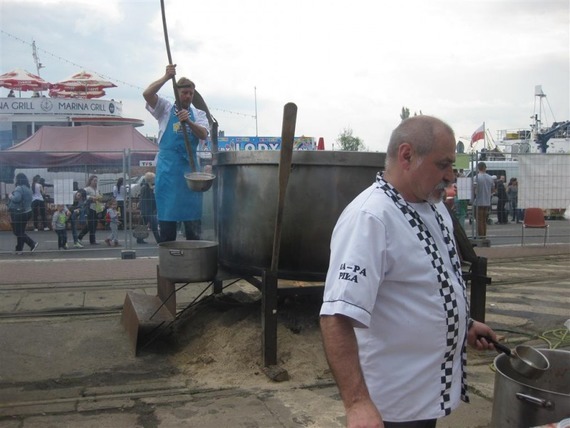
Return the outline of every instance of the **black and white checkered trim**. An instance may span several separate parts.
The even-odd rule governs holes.
[[[459,328],[460,322],[455,291],[450,277],[438,248],[430,232],[415,209],[407,203],[395,188],[388,183],[378,173],[377,182],[386,195],[390,197],[403,214],[423,246],[437,275],[440,286],[439,292],[442,299],[447,328],[446,337],[446,347],[444,357],[440,367],[441,371],[440,383],[441,387],[440,395],[441,399],[440,406],[447,416],[451,411],[450,404],[450,394],[452,383],[453,358],[459,344]],[[462,287],[463,297],[467,303],[465,288],[462,276],[460,263],[450,231],[445,225],[442,217],[433,204],[429,204],[441,229],[444,241],[447,247],[447,251],[454,268],[454,274]],[[468,402],[465,366],[466,366],[466,350],[465,346],[466,336],[461,341],[462,380],[461,395],[462,400]],[[466,323],[467,319],[462,321]]]

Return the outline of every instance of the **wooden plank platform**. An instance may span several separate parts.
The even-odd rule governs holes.
[[[121,321],[130,338],[135,356],[145,344],[150,339],[156,334],[161,327],[168,324],[173,321],[175,317],[163,303],[158,296],[151,296],[130,291],[126,295],[123,307]]]

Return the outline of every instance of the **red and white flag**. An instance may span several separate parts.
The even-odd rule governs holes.
[[[476,130],[475,130],[473,134],[472,134],[470,146],[472,147],[476,142],[482,139],[484,139],[485,135],[485,123],[484,123]]]

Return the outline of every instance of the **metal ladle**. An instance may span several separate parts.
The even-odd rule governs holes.
[[[192,191],[201,192],[207,191],[211,186],[215,177],[213,174],[197,171],[196,165],[191,145],[189,140],[188,131],[185,124],[181,124],[186,150],[188,154],[191,172],[184,175],[188,186]],[[174,64],[173,63],[170,48],[166,20],[164,0],[161,0],[161,9],[164,35],[168,59],[170,65]],[[181,108],[181,105],[176,80],[174,76],[172,77],[173,88],[177,107]]]
[[[521,375],[531,379],[535,379],[543,375],[550,367],[550,363],[546,356],[536,349],[526,345],[517,345],[513,351],[508,347],[487,336],[482,336],[485,340],[493,344],[498,352],[502,352],[510,357],[509,361],[513,369]]]

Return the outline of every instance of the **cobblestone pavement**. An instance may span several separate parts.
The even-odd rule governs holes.
[[[79,263],[68,263],[65,259],[30,262],[27,258],[0,260],[0,361],[0,427],[19,428],[44,427],[174,427],[185,426],[208,427],[344,427],[343,410],[336,387],[330,378],[306,383],[302,380],[274,383],[261,375],[255,388],[231,388],[203,389],[193,380],[182,376],[179,369],[158,352],[135,358],[119,320],[126,289],[151,294],[156,290],[156,257],[122,260],[115,258],[82,258]],[[525,343],[545,347],[545,340],[538,338],[546,331],[560,328],[570,315],[569,277],[570,245],[476,248],[479,255],[489,258],[489,275],[494,280],[487,290],[486,322],[502,334],[510,344]],[[494,372],[490,368],[496,353],[478,353],[469,351],[470,388],[472,401],[438,423],[439,428],[465,427],[470,428],[490,426],[493,401]],[[181,307],[193,298],[199,287],[180,292],[178,302]]]

